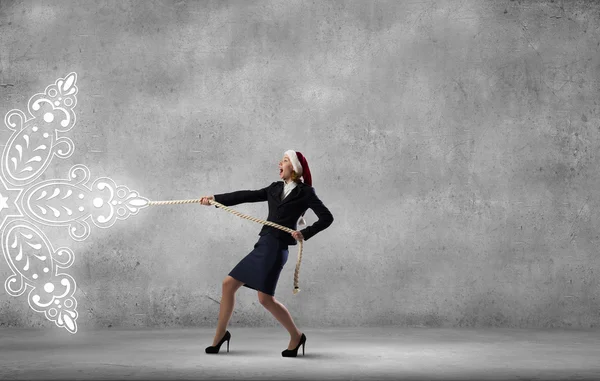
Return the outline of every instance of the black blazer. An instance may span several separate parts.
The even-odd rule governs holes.
[[[214,200],[226,206],[232,206],[244,203],[268,201],[269,212],[267,220],[297,231],[297,219],[310,207],[318,217],[318,221],[300,231],[306,241],[331,225],[334,219],[330,211],[317,196],[314,188],[301,182],[291,191],[285,199],[281,201],[284,185],[284,181],[277,181],[260,190],[242,190],[214,195]],[[289,245],[296,245],[296,241],[290,233],[264,224],[258,235],[264,235],[269,232]]]

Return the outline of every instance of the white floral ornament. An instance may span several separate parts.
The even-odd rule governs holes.
[[[54,155],[64,159],[72,155],[74,145],[71,139],[64,137],[56,137],[57,133],[69,131],[75,125],[75,115],[73,109],[76,104],[77,87],[75,86],[76,78],[76,73],[70,73],[66,78],[57,80],[55,84],[48,86],[44,93],[38,93],[31,97],[28,103],[28,109],[33,118],[27,119],[25,114],[20,110],[15,109],[8,112],[5,117],[5,125],[14,132],[6,144],[2,157],[2,176],[9,184],[21,187],[35,181],[47,168]],[[58,147],[65,144],[68,149],[65,153]]]
[[[74,261],[73,251],[65,247],[54,249],[46,235],[35,225],[68,226],[69,237],[78,241],[84,240],[91,234],[88,219],[97,227],[107,228],[113,225],[117,219],[123,220],[148,205],[149,200],[105,177],[98,178],[89,188],[86,184],[90,178],[90,170],[82,164],[75,165],[71,168],[67,179],[54,179],[36,182],[49,165],[54,156],[64,159],[71,156],[74,146],[70,138],[57,135],[69,131],[75,124],[74,108],[77,102],[76,73],[72,72],[46,88],[44,93],[35,94],[28,102],[28,109],[32,118],[27,119],[26,114],[16,108],[5,115],[5,124],[13,133],[4,148],[2,157],[0,183],[0,223],[3,255],[13,274],[6,279],[5,288],[9,296],[20,296],[29,288],[28,301],[31,308],[70,333],[77,333],[77,302],[74,296],[76,285],[74,278],[58,269],[68,269]],[[68,148],[66,152],[59,148],[64,145]],[[12,214],[8,214],[11,209],[17,210]],[[83,172],[79,179],[77,172]]]
[[[75,165],[69,170],[69,180],[53,179],[37,183],[26,190],[20,200],[20,206],[28,217],[41,224],[52,226],[69,226],[69,234],[74,240],[81,241],[86,239],[90,233],[90,226],[87,222],[88,217],[98,227],[107,228],[113,225],[117,219],[123,220],[139,211],[140,207],[146,206],[149,201],[124,186],[117,186],[113,180],[105,177],[96,179],[89,190],[84,184],[90,177],[90,170],[83,165]],[[83,171],[83,176],[79,181],[74,181],[77,177],[76,171]],[[84,230],[81,234],[77,234],[78,226]]]
[[[57,326],[66,328],[70,332],[75,333],[77,329],[76,324],[77,313],[76,309],[77,303],[73,295],[76,287],[75,281],[70,275],[59,272],[59,268],[69,268],[73,262],[73,252],[67,248],[52,249],[51,245],[43,232],[30,223],[24,220],[13,220],[2,229],[3,254],[13,273],[5,282],[5,289],[10,296],[21,296],[29,285],[31,289],[27,297],[30,307],[37,312],[44,313],[47,319],[55,322]],[[60,260],[62,255],[66,255],[66,259]]]

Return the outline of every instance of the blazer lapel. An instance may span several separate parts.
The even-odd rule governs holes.
[[[296,186],[284,200],[281,200],[283,193],[284,184],[281,180],[277,185],[272,188],[271,193],[276,201],[278,202],[280,206],[288,202],[296,197],[300,194],[300,189],[304,184],[301,183],[296,185]]]
[[[298,184],[294,188],[283,201],[282,200],[280,206],[290,201],[294,198],[298,196],[300,192],[300,188],[301,186],[302,185]],[[283,189],[280,191],[283,192]]]
[[[275,200],[279,203],[281,202],[281,196],[283,192],[283,182],[278,182],[270,191]]]

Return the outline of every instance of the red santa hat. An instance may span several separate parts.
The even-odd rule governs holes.
[[[312,179],[310,171],[307,160],[301,152],[292,150],[288,150],[283,154],[288,156],[292,164],[294,170],[298,175],[302,177],[307,185],[312,186]],[[306,222],[303,217],[304,213],[303,213],[298,221],[299,225],[306,225]]]

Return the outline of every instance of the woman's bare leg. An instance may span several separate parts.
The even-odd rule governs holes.
[[[272,296],[259,291],[258,293],[259,301],[288,331],[291,337],[288,349],[294,349],[300,341],[302,333],[299,331],[286,307],[278,301]]]
[[[228,275],[224,280],[222,286],[222,296],[220,304],[220,311],[215,336],[212,345],[216,346],[226,333],[228,323],[232,315],[235,302],[235,293],[244,283]]]

